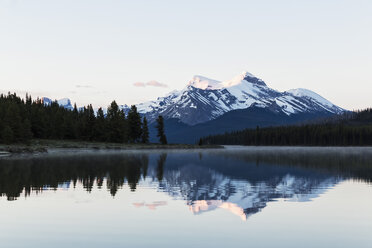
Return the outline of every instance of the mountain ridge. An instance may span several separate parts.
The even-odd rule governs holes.
[[[310,90],[301,88],[288,90],[283,92],[278,91],[268,87],[266,83],[261,79],[248,72],[244,72],[230,80],[224,81],[219,81],[202,76],[196,75],[189,81],[185,88],[179,91],[173,91],[163,97],[159,97],[154,101],[150,101],[142,103],[136,105],[140,113],[146,116],[150,123],[154,121],[158,115],[162,115],[166,119],[178,119],[182,122],[191,126],[212,120],[232,110],[244,109],[252,107],[267,108],[275,112],[282,112],[288,116],[300,113],[319,113],[340,114],[346,111],[327,100],[318,94]]]

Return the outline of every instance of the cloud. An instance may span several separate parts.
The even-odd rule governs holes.
[[[133,85],[136,87],[144,87],[147,85],[145,83],[141,82],[135,82]]]
[[[146,83],[147,86],[160,87],[168,87],[168,85],[164,84],[154,80],[150,81]]]
[[[89,85],[77,85],[74,87],[79,88],[95,88],[93,86]]]
[[[135,82],[133,85],[136,87],[144,87],[148,86],[153,87],[161,87],[166,88],[169,86],[167,85],[154,80],[152,80],[146,83],[140,82]]]

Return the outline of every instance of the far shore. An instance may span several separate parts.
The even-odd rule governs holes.
[[[102,142],[72,141],[74,140],[33,140],[28,144],[12,144],[8,145],[4,144],[0,144],[0,157],[8,154],[27,153],[46,153],[50,150],[59,149],[64,149],[69,150],[74,149],[78,150],[82,149],[101,150],[127,150],[164,149],[204,149],[223,148],[223,146],[217,145],[203,145],[177,144],[171,144],[163,145],[154,143],[148,144],[137,143],[133,144],[108,143]]]

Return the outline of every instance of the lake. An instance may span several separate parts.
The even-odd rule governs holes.
[[[123,151],[72,151],[55,150],[47,154],[0,157],[0,247],[206,247],[372,247],[372,148],[313,148],[263,147],[227,147],[226,149]]]

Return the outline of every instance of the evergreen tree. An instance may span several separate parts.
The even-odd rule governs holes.
[[[120,110],[119,113],[119,120],[120,136],[122,141],[121,142],[127,143],[128,141],[128,125],[126,117],[125,119],[125,114],[124,110]]]
[[[21,123],[22,121],[20,113],[18,106],[15,102],[11,102],[8,107],[5,114],[5,121],[4,121],[9,127],[12,131],[13,135],[13,140],[17,142],[19,142],[21,139],[23,132]]]
[[[29,120],[27,119],[25,119],[22,125],[21,134],[22,135],[20,140],[24,142],[27,142],[33,138],[33,134],[31,130],[31,124]]]
[[[164,129],[164,120],[162,116],[160,114],[156,120],[157,124],[156,126],[157,130],[157,137],[159,137],[159,139],[160,143],[164,145],[165,144],[167,144],[167,140]]]
[[[149,133],[147,119],[145,116],[143,119],[142,132],[141,141],[146,144],[149,143]]]
[[[102,109],[103,108],[99,108],[97,112],[97,115],[93,131],[93,135],[97,141],[104,141],[108,138],[105,135],[106,123],[104,113]]]
[[[2,129],[1,134],[1,141],[6,144],[10,144],[14,142],[14,135],[12,129],[7,125]]]
[[[94,140],[94,139],[93,135],[96,118],[94,112],[94,110],[91,104],[87,106],[86,121],[86,126],[87,132],[86,130],[87,136],[86,140]]]
[[[141,118],[139,114],[135,105],[132,105],[127,117],[128,127],[129,141],[132,143],[134,143],[140,140],[142,132],[141,123]]]
[[[119,106],[117,104],[114,100],[108,108],[107,113],[107,128],[108,126],[107,133],[108,141],[113,142],[117,142],[121,143],[124,142],[124,129],[125,115],[119,110]]]

